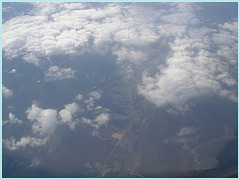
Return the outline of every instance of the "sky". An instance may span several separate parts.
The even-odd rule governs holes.
[[[29,125],[29,129],[18,136],[9,133],[3,134],[3,147],[12,152],[29,147],[34,148],[46,146],[58,127],[64,127],[73,132],[84,126],[97,130],[102,127],[107,126],[111,118],[112,108],[104,106],[101,102],[107,93],[102,89],[92,87],[78,92],[76,88],[66,92],[73,92],[71,98],[67,95],[57,96],[58,89],[61,85],[56,88],[56,105],[47,104],[47,98],[41,100],[41,96],[33,92],[34,88],[43,87],[47,84],[64,83],[71,81],[75,83],[84,76],[91,76],[90,72],[82,75],[78,67],[71,64],[78,62],[87,61],[85,57],[92,56],[97,57],[88,68],[93,69],[101,61],[108,61],[124,75],[126,81],[134,81],[134,90],[138,96],[142,97],[156,107],[172,115],[184,115],[198,105],[198,100],[204,97],[213,96],[218,99],[222,99],[237,105],[238,30],[237,3],[121,3],[61,3],[34,2],[30,3],[3,3],[2,43],[3,57],[3,128]],[[179,137],[193,134],[197,131],[195,127],[183,127],[177,132]],[[13,102],[22,95],[26,98],[23,106],[15,107]],[[102,71],[112,69],[103,66]],[[32,162],[40,163],[36,157]],[[101,79],[105,83],[109,80]],[[19,82],[15,86],[12,82]],[[85,88],[79,83],[79,87]],[[30,76],[26,78],[27,72]],[[21,109],[20,113],[17,109]]]

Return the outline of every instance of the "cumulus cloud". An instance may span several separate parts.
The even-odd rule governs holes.
[[[53,109],[45,109],[39,108],[37,104],[36,103],[32,104],[32,106],[26,110],[27,118],[28,119],[33,123],[32,125],[32,129],[33,133],[42,136],[48,136],[52,135],[57,127],[57,126],[66,124],[67,125],[68,125],[71,130],[75,130],[75,128],[79,121],[75,116],[77,112],[82,111],[76,102],[74,102],[70,104],[66,104],[63,109],[58,112],[57,110]]]
[[[19,141],[16,141],[16,139],[12,137],[7,139],[3,139],[3,145],[8,149],[11,151],[17,150],[21,148],[25,148],[27,146],[36,147],[41,146],[46,144],[47,140],[47,138],[41,139],[36,138],[27,136],[26,137],[22,137]]]
[[[141,64],[144,72],[142,75],[142,84],[138,86],[138,93],[142,95],[159,107],[165,107],[170,106],[167,112],[175,112],[179,111],[183,113],[189,110],[194,103],[190,102],[195,98],[209,94],[215,94],[229,99],[235,102],[237,101],[236,86],[237,88],[237,79],[230,73],[231,67],[237,65],[238,49],[238,27],[237,19],[219,24],[213,24],[207,27],[204,19],[199,17],[200,8],[198,3],[165,3],[163,7],[161,3],[154,4],[158,8],[151,8],[146,11],[144,4],[128,3],[130,4],[112,3],[102,4],[102,8],[96,8],[90,3],[32,3],[34,10],[25,15],[21,15],[13,18],[3,23],[2,44],[4,55],[7,59],[12,59],[20,56],[27,62],[33,63],[39,65],[42,59],[49,59],[55,55],[76,55],[88,53],[111,53],[117,57],[117,63],[121,65],[137,64]],[[69,68],[62,68],[55,66],[51,66],[48,70],[45,75],[47,81],[52,80],[57,80],[74,78],[74,71]],[[93,109],[96,97],[90,96],[85,102],[89,111]],[[170,48],[165,52],[158,52],[158,47],[168,46]],[[136,70],[132,65],[130,69]],[[149,47],[155,46],[154,50]]]
[[[57,110],[51,109],[43,109],[39,108],[36,104],[33,104],[31,108],[28,108],[26,112],[27,116],[27,120],[28,118],[32,123],[33,121],[32,129],[35,134],[44,135],[51,135],[54,131],[57,124]]]
[[[103,126],[101,125],[107,124],[107,121],[108,123],[110,116],[109,118],[109,114],[105,113],[103,113],[99,115],[95,118],[94,123],[95,121],[98,126]]]
[[[60,122],[63,124],[67,124],[71,130],[74,130],[77,123],[78,123],[78,119],[74,118],[76,119],[74,121],[73,117],[79,109],[79,107],[74,101],[73,103],[65,105],[65,109],[63,109],[59,112]]]
[[[79,101],[83,99],[83,95],[82,94],[78,94],[75,98],[75,100],[78,100]]]
[[[88,99],[84,101],[87,105],[87,109],[89,110],[93,110],[93,109],[95,105],[95,100],[97,100],[101,98],[101,95],[102,91],[91,91],[89,94],[89,98]]]
[[[139,64],[145,62],[147,59],[146,53],[141,52],[143,51],[133,49],[131,48],[126,48],[124,47],[119,50],[114,51],[113,54],[118,56],[117,60],[118,62],[125,61],[132,62],[136,64]]]
[[[70,79],[75,77],[75,71],[70,68],[61,68],[57,66],[51,66],[45,74],[45,77],[46,81],[62,80],[66,79]]]
[[[161,16],[161,19],[169,24],[186,25],[194,25],[198,23],[199,21],[199,20],[196,16],[194,12],[194,7],[193,9],[194,4],[192,3],[172,3],[171,5],[173,9],[174,12],[172,13]]]
[[[139,93],[155,104],[159,107],[164,107],[171,105],[179,111],[183,113],[189,110],[189,104],[193,98],[208,94],[216,94],[220,96],[224,96],[237,103],[237,94],[232,88],[237,87],[237,81],[230,73],[229,67],[231,62],[223,61],[221,57],[210,49],[209,39],[213,38],[213,43],[220,47],[225,47],[231,44],[236,44],[236,40],[237,36],[233,34],[230,36],[235,36],[225,41],[225,36],[231,35],[227,33],[223,36],[221,35],[222,31],[216,32],[211,36],[209,36],[209,30],[205,29],[205,30],[200,29],[202,38],[198,36],[188,37],[177,37],[170,45],[172,53],[171,56],[166,59],[166,65],[160,65],[158,68],[158,72],[153,76],[149,75],[146,71],[142,74],[142,85],[140,85],[138,89]],[[233,59],[237,60],[237,55]]]
[[[69,54],[76,54],[88,52],[96,52],[101,53],[105,50],[109,50],[113,46],[109,45],[113,42],[121,43],[125,45],[142,45],[155,42],[158,40],[159,36],[150,27],[143,25],[144,23],[138,19],[139,14],[137,14],[134,6],[132,5],[122,6],[121,4],[117,3],[106,4],[103,8],[97,8],[91,7],[91,4],[71,3],[32,3],[35,9],[27,15],[22,15],[11,19],[3,24],[3,49],[5,57],[11,59],[20,56],[27,62],[38,65],[45,56],[50,57],[54,55]],[[139,55],[141,51],[131,51],[130,55],[134,56],[134,57]],[[129,18],[129,16],[134,18]]]
[[[108,122],[110,118],[110,115],[107,113],[101,113],[100,115],[96,116],[94,120],[88,119],[84,117],[82,118],[82,122],[85,124],[89,125],[95,128],[95,129],[99,129],[101,126],[106,125],[107,125]]]
[[[5,97],[9,97],[13,96],[13,94],[12,90],[9,89],[3,85],[2,86],[2,95]]]
[[[15,117],[15,115],[11,113],[9,113],[9,120],[6,120],[2,122],[3,124],[4,125],[8,123],[13,124],[22,124],[22,121]]]

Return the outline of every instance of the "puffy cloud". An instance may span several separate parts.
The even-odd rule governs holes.
[[[94,120],[88,119],[84,117],[82,118],[82,122],[85,124],[89,125],[95,128],[95,129],[99,129],[101,126],[106,125],[107,125],[108,121],[109,121],[110,117],[109,113],[105,113],[107,112],[103,113],[99,114],[101,115],[96,116]]]
[[[169,44],[171,48],[171,55],[166,60],[166,65],[162,65],[158,66],[158,71],[154,76],[148,75],[146,70],[142,75],[142,84],[138,88],[138,92],[159,107],[166,107],[170,105],[174,107],[167,110],[171,113],[178,111],[183,113],[189,110],[192,104],[191,100],[200,96],[213,93],[222,97],[226,97],[235,102],[237,102],[237,95],[235,91],[237,85],[237,81],[230,72],[230,67],[233,61],[237,62],[237,56],[232,55],[230,61],[223,61],[221,55],[228,55],[227,51],[234,53],[237,53],[236,49],[237,41],[237,34],[224,30],[213,30],[205,28],[197,30],[194,28],[188,29],[190,36],[176,37],[174,41]],[[211,48],[213,46],[217,46],[221,48],[216,53]],[[228,40],[224,39],[229,36]],[[223,49],[227,52],[224,54]]]
[[[185,25],[194,25],[198,23],[199,23],[199,19],[196,16],[194,12],[194,4],[192,3],[173,3],[171,4],[173,12],[174,13],[172,13],[165,15],[161,16],[161,19],[166,22],[170,24]]]
[[[91,91],[89,94],[89,98],[88,99],[84,101],[87,105],[87,109],[89,110],[93,110],[95,104],[95,100],[97,100],[101,98],[101,93],[103,92],[99,91]]]
[[[65,109],[63,109],[59,112],[60,122],[63,124],[67,124],[71,130],[74,130],[76,125],[78,122],[78,120],[73,120],[73,117],[79,109],[79,107],[74,101],[73,103],[65,105]]]
[[[98,126],[102,126],[103,125],[108,123],[106,122],[108,122],[110,117],[108,113],[103,113],[99,115],[95,118],[94,122],[96,122]]]
[[[75,71],[70,68],[61,68],[57,66],[51,66],[45,74],[45,78],[47,82],[48,81],[61,80],[74,78]]]
[[[57,124],[57,111],[53,109],[42,109],[36,106],[38,105],[34,104],[33,104],[31,108],[27,109],[26,114],[27,112],[27,119],[28,119],[33,122],[32,129],[35,134],[44,135],[51,135],[54,131]]]
[[[131,3],[127,4],[115,3],[102,4],[101,8],[96,8],[90,3],[86,4],[78,3],[33,3],[34,9],[27,15],[21,15],[4,22],[3,25],[3,38],[2,45],[5,58],[11,59],[20,56],[26,61],[38,65],[42,60],[55,55],[77,55],[87,53],[111,53],[117,56],[117,62],[122,65],[140,64],[143,66],[140,70],[145,70],[142,76],[142,83],[138,88],[139,94],[144,96],[159,107],[174,106],[167,110],[174,113],[176,109],[183,113],[189,110],[193,103],[188,102],[193,99],[208,94],[216,94],[222,97],[227,97],[233,101],[237,101],[236,89],[237,79],[232,77],[231,68],[232,65],[237,66],[237,52],[238,48],[237,37],[238,30],[236,18],[231,22],[224,22],[221,24],[212,24],[208,26],[204,19],[198,16],[201,12],[198,3],[164,3],[163,7],[161,3],[155,3],[157,8],[151,8],[146,11],[145,4],[139,3]],[[70,69],[60,68],[56,66],[51,66],[45,75],[47,80],[54,80],[74,77],[74,71]],[[95,96],[90,97],[85,102],[89,110],[93,109],[95,101]],[[164,52],[160,51],[160,47],[166,47],[170,48]],[[135,66],[130,66],[130,69],[136,70]],[[157,72],[152,70],[158,67]],[[150,48],[154,46],[154,50]],[[147,73],[151,71],[151,75]]]
[[[16,139],[12,137],[7,139],[3,139],[3,145],[8,149],[11,151],[17,150],[21,148],[25,148],[28,145],[32,147],[36,147],[41,146],[46,144],[47,140],[47,138],[41,139],[36,138],[27,136],[26,137],[22,137],[19,141],[16,141]]]
[[[35,55],[31,53],[27,53],[29,54],[22,55],[24,56],[22,57],[26,62],[36,64],[34,65],[39,65],[40,59]]]
[[[91,4],[84,5],[80,3],[32,3],[34,9],[27,15],[22,15],[11,19],[3,24],[3,49],[5,57],[11,59],[20,56],[27,62],[38,65],[43,58],[55,55],[68,54],[77,54],[87,52],[96,52],[100,53],[111,48],[111,43],[115,42],[124,44],[125,45],[146,45],[157,41],[159,37],[157,33],[148,26],[143,24],[149,23],[151,25],[152,22],[146,22],[140,21],[138,17],[140,12],[136,13],[136,10],[130,10],[137,8],[132,5],[123,6],[118,3],[107,4],[102,8],[97,8],[91,7]]]
[[[220,27],[229,31],[233,31],[231,32],[236,33],[238,32],[238,24],[237,20],[231,23],[229,22],[225,22],[222,26],[221,24]]]
[[[9,113],[9,120],[4,121],[2,122],[3,124],[4,125],[8,123],[13,124],[22,124],[22,121],[15,117],[15,115],[11,113]]]
[[[78,100],[79,101],[83,99],[83,95],[82,94],[78,94],[75,98],[75,100]]]
[[[2,95],[5,97],[9,97],[13,96],[13,94],[12,90],[9,89],[3,85],[2,86]]]
[[[103,92],[99,91],[91,91],[89,94],[89,96],[95,99],[100,99],[101,97],[101,93]]]
[[[131,62],[137,64],[145,62],[147,59],[147,58],[146,54],[139,50],[135,50],[131,48],[126,48],[124,47],[119,50],[114,51],[113,54],[118,56],[117,61],[121,62],[122,61],[126,61]]]

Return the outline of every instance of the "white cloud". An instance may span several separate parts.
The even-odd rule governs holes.
[[[3,145],[8,149],[11,151],[17,150],[21,148],[25,148],[28,145],[32,147],[36,147],[41,146],[46,144],[47,140],[47,138],[41,139],[36,138],[27,136],[26,137],[22,137],[19,141],[16,141],[16,139],[12,137],[7,139],[3,139]]]
[[[237,20],[231,23],[229,22],[225,22],[222,26],[221,24],[220,27],[229,31],[231,31],[236,34],[237,34],[238,30],[238,24]]]
[[[95,99],[96,100],[101,98],[101,93],[103,92],[99,91],[91,91],[89,94],[89,96]]]
[[[65,105],[65,109],[63,109],[59,112],[60,122],[63,124],[67,124],[71,130],[74,130],[77,123],[78,123],[78,119],[74,118],[76,119],[74,121],[73,117],[79,109],[79,107],[74,101],[73,103]]]
[[[83,95],[82,94],[78,94],[75,98],[75,100],[78,100],[79,101],[83,99]]]
[[[3,85],[2,86],[2,95],[5,97],[9,97],[13,96],[13,94],[12,90],[9,89]]]
[[[228,55],[231,52],[237,53],[236,48],[237,43],[236,38],[237,38],[236,34],[232,34],[229,32],[224,31],[220,29],[219,32],[206,28],[196,30],[196,28],[190,28],[188,30],[191,37],[185,36],[176,37],[174,41],[169,44],[171,48],[171,56],[166,59],[166,65],[160,65],[158,68],[158,72],[153,76],[148,75],[146,70],[142,75],[142,85],[140,85],[138,89],[140,94],[144,96],[159,107],[164,107],[171,105],[173,108],[168,109],[168,112],[173,113],[177,111],[183,113],[189,110],[192,104],[191,100],[197,97],[203,96],[207,94],[215,94],[226,97],[235,102],[237,102],[237,93],[232,89],[237,87],[237,80],[233,78],[230,72],[230,65],[233,61],[237,62],[237,56],[232,55],[230,61],[223,61],[219,55]],[[213,43],[221,48],[217,52],[217,53],[210,49]],[[235,50],[228,48],[234,47]],[[225,54],[224,54],[223,49],[225,49]],[[228,40],[225,39],[229,36]]]
[[[108,123],[110,117],[108,113],[103,113],[99,115],[95,118],[94,122],[96,122],[98,126],[100,126],[104,125]]]
[[[172,3],[172,13],[165,15],[161,16],[160,18],[165,22],[170,23],[168,24],[186,25],[194,25],[198,23],[199,23],[199,19],[196,16],[194,12],[194,4],[192,3]]]
[[[141,3],[137,4],[133,3],[126,4],[116,3],[102,4],[102,8],[95,8],[91,4],[75,3],[33,3],[35,9],[27,15],[23,15],[11,19],[3,23],[3,38],[2,45],[5,58],[11,59],[20,56],[26,61],[39,65],[42,60],[55,55],[77,55],[87,53],[111,53],[117,56],[117,61],[119,65],[140,64],[143,66],[141,70],[145,70],[142,76],[142,84],[139,85],[138,92],[159,107],[174,106],[167,109],[170,112],[175,112],[179,110],[183,113],[191,109],[192,99],[209,94],[216,94],[222,97],[226,97],[233,101],[237,101],[237,95],[235,91],[237,83],[236,78],[233,78],[230,69],[232,65],[237,66],[238,36],[238,24],[236,19],[232,22],[224,22],[221,24],[211,24],[211,26],[206,27],[205,19],[199,17],[200,10],[197,3],[165,3],[163,8],[161,3],[154,4],[157,8],[149,8],[152,10],[146,11],[145,5]],[[56,66],[51,66],[45,75],[47,80],[56,80],[74,78],[74,71],[72,69],[60,68]],[[93,110],[96,97],[92,96],[84,101],[87,105],[88,110]],[[158,51],[158,44],[169,47],[166,52]],[[154,45],[156,53],[154,57],[151,49]],[[129,67],[135,71],[134,66]],[[157,72],[152,71],[157,69]],[[148,74],[148,69],[151,75]]]
[[[57,124],[57,111],[53,109],[42,109],[36,106],[38,105],[34,104],[33,104],[31,108],[27,109],[26,114],[27,112],[27,119],[31,120],[33,122],[32,129],[35,134],[44,135],[51,135],[54,131]]]
[[[29,54],[25,54],[23,57],[23,58],[26,62],[36,64],[34,65],[39,65],[40,59],[35,55],[31,53],[27,53]]]
[[[13,74],[17,72],[16,69],[11,69],[13,70],[9,71],[9,74]]]
[[[15,115],[11,113],[9,113],[9,120],[3,121],[3,125],[8,124],[6,123],[15,124],[22,124],[22,121],[15,117]]]
[[[100,115],[96,116],[94,120],[88,119],[84,117],[82,119],[82,123],[89,125],[95,128],[95,129],[99,129],[101,126],[106,125],[107,125],[110,118],[110,114],[105,112],[106,113],[101,113]]]
[[[117,59],[118,62],[125,61],[131,62],[137,64],[142,63],[146,61],[147,61],[147,58],[146,54],[139,50],[135,50],[131,48],[126,48],[124,47],[119,50],[114,51],[113,54],[119,57]]]
[[[91,111],[91,109],[92,111],[95,105],[95,100],[97,100],[101,98],[101,95],[102,91],[91,91],[89,94],[89,98],[88,99],[84,101],[87,105],[87,109]]]
[[[146,45],[157,41],[159,37],[148,25],[144,25],[143,21],[140,21],[136,12],[133,5],[123,7],[121,4],[117,3],[107,4],[102,8],[94,8],[89,4],[86,6],[79,3],[32,3],[35,7],[33,11],[28,15],[24,15],[13,18],[3,24],[3,49],[5,57],[11,59],[21,55],[25,61],[38,65],[43,57],[49,57],[53,55],[70,54],[77,54],[87,52],[95,52],[102,53],[103,51],[111,49],[111,42],[123,43],[125,45]],[[91,43],[90,39],[93,39],[93,43]]]
[[[70,79],[75,77],[75,71],[70,68],[61,68],[57,66],[51,66],[45,74],[45,77],[46,81],[52,81],[59,80]]]

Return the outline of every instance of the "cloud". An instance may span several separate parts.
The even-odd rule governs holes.
[[[78,119],[76,119],[76,117],[74,121],[73,116],[79,111],[79,107],[74,101],[73,103],[65,105],[65,109],[63,109],[59,112],[60,122],[60,123],[65,124],[67,124],[71,130],[74,130],[77,123],[78,123]]]
[[[99,129],[101,126],[106,125],[107,125],[108,122],[110,118],[110,114],[105,112],[106,113],[101,113],[100,115],[96,116],[94,120],[88,119],[84,117],[82,118],[82,122],[85,124],[89,125],[95,128],[95,129]]]
[[[21,56],[25,61],[39,65],[44,60],[56,55],[80,55],[88,53],[112,54],[117,56],[117,63],[122,67],[128,67],[134,71],[142,70],[142,83],[138,85],[138,92],[158,107],[168,107],[167,112],[178,113],[183,113],[189,110],[193,104],[194,99],[205,95],[214,94],[237,102],[237,78],[230,72],[232,67],[237,65],[238,51],[238,26],[237,19],[219,24],[213,23],[209,26],[207,21],[201,17],[201,4],[193,3],[153,3],[158,8],[148,7],[143,3],[130,3],[126,4],[116,3],[103,3],[101,7],[97,8],[90,3],[32,3],[34,9],[26,15],[15,17],[3,23],[2,43],[4,58],[11,59]],[[45,74],[46,81],[74,78],[74,71],[70,68],[62,68],[52,65]],[[94,109],[95,98],[90,96],[85,102],[89,111]],[[138,70],[133,64],[141,66]]]
[[[4,125],[8,123],[13,124],[22,124],[22,121],[15,117],[16,116],[11,113],[9,113],[9,120],[4,121],[2,122],[3,124]]]
[[[59,80],[70,79],[75,77],[75,71],[70,68],[61,68],[57,66],[51,66],[45,74],[45,77],[46,81],[52,81]]]
[[[199,34],[195,28],[194,33],[190,33],[191,37],[186,36],[184,37],[176,37],[174,41],[169,44],[171,48],[171,56],[166,59],[166,65],[158,65],[158,72],[153,76],[149,75],[146,70],[142,75],[142,84],[138,88],[138,92],[159,107],[164,107],[171,106],[174,108],[168,112],[176,111],[183,113],[191,109],[190,104],[193,104],[192,99],[209,94],[216,94],[221,97],[225,97],[237,103],[237,95],[234,89],[237,87],[237,80],[230,74],[230,66],[232,62],[223,61],[222,57],[218,56],[220,52],[217,53],[212,50],[210,40],[213,39],[212,43],[216,46],[220,46],[220,50],[224,47],[226,48],[237,44],[236,38],[237,38],[236,34],[231,34],[224,32],[221,29],[217,32],[213,30],[211,31],[205,28],[206,29],[199,29]],[[233,61],[237,62],[237,56],[232,56]],[[229,35],[229,39],[225,41],[225,40]],[[236,54],[237,51],[233,50]]]
[[[118,62],[125,61],[131,62],[137,64],[142,63],[148,60],[147,59],[146,53],[141,52],[143,51],[132,49],[134,48],[126,48],[124,47],[119,50],[114,51],[113,54],[119,57],[117,59]]]
[[[194,25],[199,23],[199,19],[196,16],[194,12],[194,4],[192,3],[173,3],[171,4],[173,12],[173,13],[168,14],[160,17],[163,21],[170,24],[185,25]]]
[[[178,133],[177,136],[187,136],[195,134],[197,129],[193,127],[182,127]]]
[[[4,57],[11,59],[20,56],[27,62],[39,65],[41,60],[55,55],[70,54],[80,54],[88,52],[95,52],[100,53],[108,51],[112,46],[113,41],[119,43],[126,45],[146,45],[157,41],[159,37],[145,22],[139,20],[139,13],[133,5],[124,6],[118,3],[105,4],[103,8],[99,8],[91,7],[91,4],[69,3],[32,3],[34,9],[26,15],[21,15],[6,21],[3,25],[3,45]],[[146,22],[150,24],[152,22]]]
[[[110,117],[108,113],[103,113],[99,115],[95,118],[94,122],[96,122],[98,126],[101,126],[107,124],[107,122],[108,122]]]
[[[68,125],[71,130],[75,130],[75,128],[79,121],[75,116],[77,112],[82,111],[79,107],[76,102],[74,102],[70,104],[66,104],[63,109],[58,112],[57,110],[53,109],[43,109],[38,107],[37,104],[32,104],[32,106],[26,110],[27,118],[28,119],[33,123],[32,126],[33,133],[42,136],[49,136],[53,134],[57,126],[66,124],[67,125]]]
[[[89,94],[89,98],[88,99],[84,101],[87,105],[87,109],[91,111],[91,109],[92,111],[95,105],[95,100],[97,100],[101,98],[101,95],[102,91],[91,91]]]
[[[23,57],[22,57],[26,62],[36,64],[34,65],[39,65],[40,59],[37,57],[38,56],[32,53],[28,53],[28,54],[23,55]]]
[[[15,74],[17,72],[16,69],[11,69],[13,70],[9,71],[9,74]]]
[[[187,144],[191,142],[195,142],[197,139],[198,141],[199,135],[197,134],[198,128],[187,126],[186,127],[182,127],[177,134],[177,135],[166,138],[162,141],[165,143],[184,143],[183,148],[187,149],[188,148],[189,148]]]
[[[32,123],[33,121],[32,129],[35,134],[44,135],[51,135],[54,131],[57,124],[57,110],[51,109],[42,109],[36,106],[38,105],[34,104],[33,104],[31,108],[28,108],[26,112],[27,116],[27,120],[28,118]]]
[[[35,157],[34,157],[30,165],[30,167],[35,168],[35,167],[39,167],[41,164],[41,160],[39,158]]]
[[[13,95],[13,94],[12,90],[9,89],[3,85],[2,86],[2,95],[5,97],[12,97]]]
[[[3,145],[8,149],[11,151],[17,150],[21,148],[25,148],[27,146],[36,147],[41,146],[46,144],[47,140],[47,138],[41,139],[36,138],[27,136],[26,137],[22,137],[19,141],[16,141],[16,139],[12,137],[7,139],[3,139]]]
[[[78,94],[75,98],[75,100],[78,100],[79,101],[83,99],[83,95],[82,94]]]

